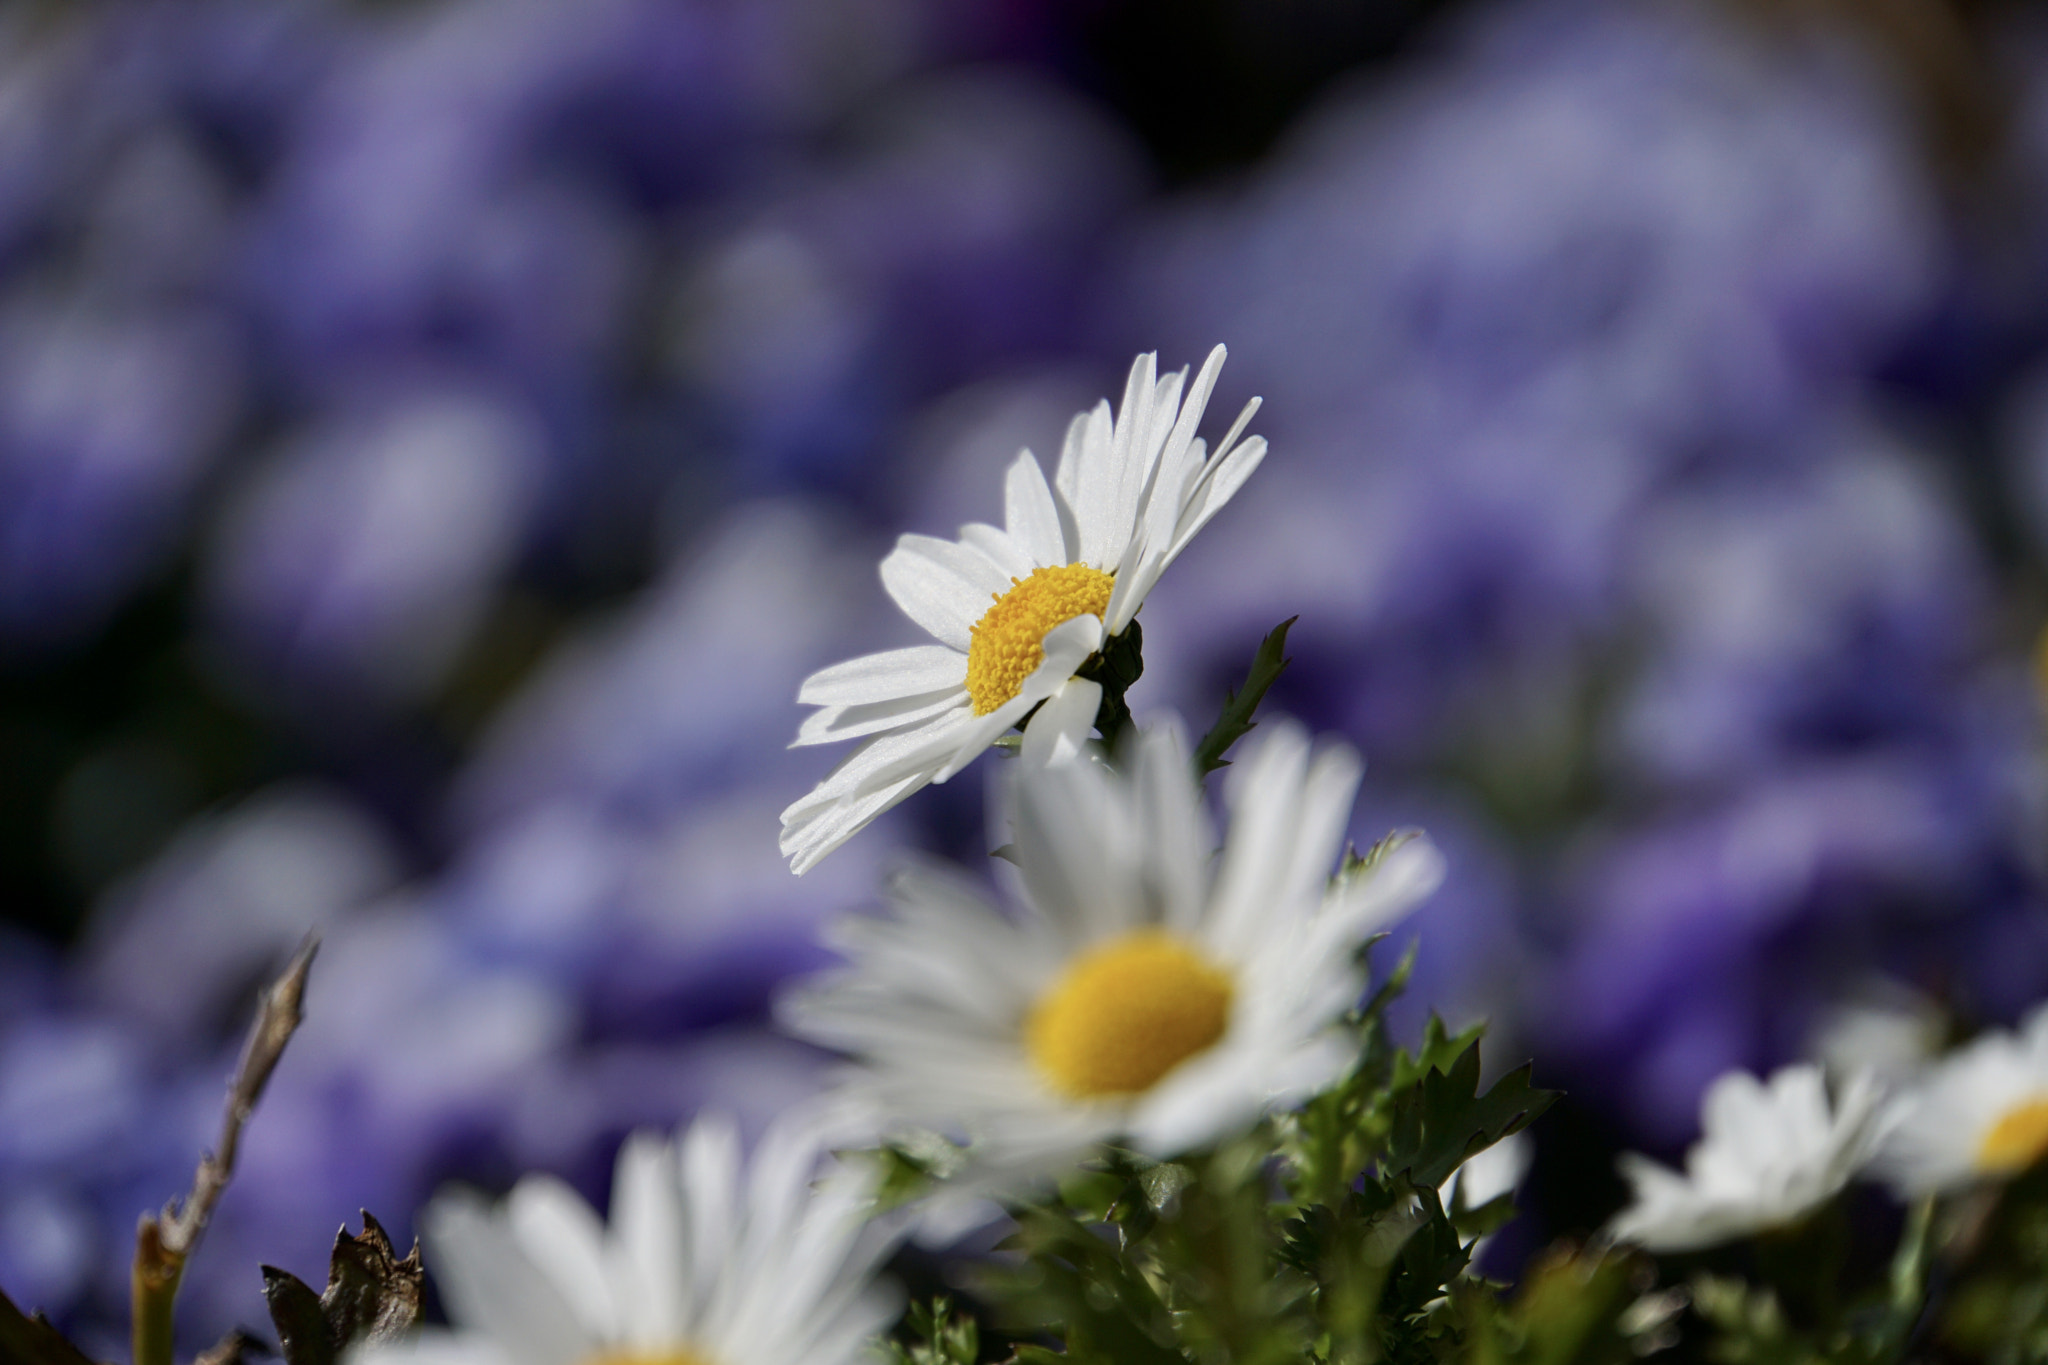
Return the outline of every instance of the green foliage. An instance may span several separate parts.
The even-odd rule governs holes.
[[[2039,1165],[2001,1191],[1979,1192],[1952,1210],[1944,1241],[1961,1273],[1937,1324],[1940,1341],[1960,1357],[2001,1365],[2048,1361],[2048,1166]]]
[[[1421,1185],[1436,1186],[1476,1153],[1524,1127],[1555,1100],[1556,1094],[1530,1085],[1531,1067],[1527,1064],[1497,1081],[1487,1093],[1479,1093],[1480,1057],[1477,1028],[1455,1038],[1444,1037],[1440,1021],[1432,1018],[1418,1078],[1395,1095],[1391,1115],[1391,1134],[1383,1165]]]
[[[1107,746],[1113,751],[1132,720],[1125,697],[1128,688],[1140,679],[1143,672],[1141,623],[1133,619],[1122,633],[1107,640],[1101,653],[1090,658],[1076,676],[1097,682],[1103,688],[1095,724]]]
[[[927,1304],[913,1304],[906,1316],[904,1328],[908,1341],[892,1340],[884,1343],[890,1365],[976,1365],[980,1351],[979,1326],[970,1315],[954,1313],[949,1299],[941,1295]]]
[[[1526,1068],[1479,1092],[1479,1028],[1452,1035],[1435,1019],[1412,1054],[1390,1042],[1383,1017],[1412,968],[1413,949],[1347,1023],[1357,1043],[1356,1062],[1341,1081],[1291,1114],[1276,1116],[1236,1142],[1167,1163],[1111,1148],[1043,1201],[1014,1211],[1018,1229],[978,1284],[1000,1327],[1025,1341],[1014,1357],[1022,1365],[1060,1360],[1095,1365],[1340,1365],[1473,1359],[1480,1345],[1501,1361],[1603,1359],[1581,1349],[1588,1340],[1621,1340],[1614,1322],[1627,1305],[1601,1296],[1591,1319],[1564,1312],[1555,1293],[1516,1308],[1470,1274],[1474,1242],[1513,1216],[1511,1199],[1446,1209],[1436,1187],[1464,1160],[1528,1123],[1553,1097],[1529,1086]],[[1368,868],[1379,850],[1350,862]],[[1614,1274],[1594,1274],[1604,1293]],[[936,1306],[918,1321],[938,1322]]]
[[[1287,633],[1299,617],[1290,617],[1267,635],[1258,648],[1243,687],[1227,694],[1220,717],[1197,745],[1193,755],[1193,766],[1197,777],[1202,777],[1227,763],[1225,756],[1231,747],[1255,726],[1254,714],[1266,693],[1290,662],[1284,655]]]

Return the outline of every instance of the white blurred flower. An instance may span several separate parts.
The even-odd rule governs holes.
[[[894,1240],[867,1219],[869,1192],[847,1172],[814,1187],[820,1168],[819,1130],[802,1118],[772,1125],[750,1161],[742,1161],[737,1128],[722,1118],[700,1118],[674,1142],[642,1134],[629,1140],[619,1155],[609,1228],[565,1183],[546,1175],[527,1176],[495,1207],[470,1191],[438,1196],[423,1218],[429,1261],[456,1327],[428,1331],[401,1345],[354,1352],[349,1365],[841,1365],[867,1356],[872,1339],[898,1312],[898,1298],[871,1280]]]
[[[1702,1101],[1702,1139],[1688,1151],[1684,1175],[1634,1153],[1623,1154],[1619,1167],[1633,1188],[1633,1202],[1609,1224],[1609,1234],[1657,1253],[1694,1251],[1751,1234],[1794,1223],[1838,1192],[1868,1161],[1882,1133],[1880,1086],[1867,1072],[1850,1075],[1831,1107],[1820,1067],[1805,1063],[1780,1069],[1765,1084],[1744,1071],[1728,1071],[1713,1082]]]
[[[1518,1132],[1490,1145],[1466,1161],[1439,1186],[1439,1198],[1447,1209],[1460,1199],[1464,1208],[1475,1209],[1503,1196],[1513,1194],[1526,1174],[1533,1158],[1533,1147],[1526,1133]]]
[[[1017,769],[1014,854],[1025,895],[1019,914],[1002,914],[961,879],[918,866],[898,877],[889,918],[847,920],[837,937],[850,965],[786,1001],[783,1017],[797,1032],[860,1057],[842,1093],[851,1105],[905,1126],[962,1135],[971,1141],[970,1181],[1000,1191],[1060,1169],[1111,1136],[1162,1156],[1203,1145],[1333,1082],[1353,1058],[1353,1043],[1337,1022],[1366,986],[1353,949],[1431,892],[1442,873],[1439,854],[1421,838],[1395,846],[1373,865],[1332,881],[1361,767],[1354,751],[1334,744],[1314,753],[1301,727],[1276,721],[1229,775],[1230,832],[1219,854],[1179,732],[1168,726],[1140,737],[1124,773],[1091,762]]]
[[[1824,1017],[1810,1044],[1810,1055],[1834,1074],[1847,1074],[1864,1069],[1873,1073],[1889,1088],[1895,1088],[1922,1072],[1940,1052],[1944,1023],[1940,1010],[1930,1001],[1903,988],[1873,983],[1865,992]]]
[[[1897,1120],[1880,1154],[1880,1164],[1890,1184],[1905,1197],[1956,1189],[1973,1183],[2016,1175],[2048,1155],[2048,1006],[2038,1006],[2015,1033],[1996,1031],[1981,1036],[1931,1068],[1895,1105]]]
[[[1055,478],[1049,485],[1030,451],[1020,453],[1005,477],[1005,527],[969,523],[955,540],[905,534],[880,566],[884,585],[900,608],[939,642],[859,657],[814,673],[803,683],[798,700],[820,708],[800,727],[798,746],[864,737],[865,742],[810,793],[783,812],[782,848],[800,874],[882,812],[929,782],[944,782],[1037,708],[1024,742],[1045,755],[1077,746],[1093,725],[1101,687],[1074,676],[1106,643],[1126,631],[1159,576],[1264,458],[1264,438],[1239,438],[1258,404],[1249,402],[1212,457],[1195,433],[1226,355],[1218,345],[1183,398],[1187,370],[1157,378],[1153,353],[1137,358],[1116,417],[1106,400],[1070,424]]]

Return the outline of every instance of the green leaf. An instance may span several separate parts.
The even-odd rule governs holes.
[[[906,1316],[905,1328],[911,1340],[909,1346],[893,1341],[885,1343],[894,1365],[976,1365],[980,1351],[979,1326],[971,1316],[954,1313],[948,1297],[940,1296],[929,1302],[913,1303]]]
[[[1105,744],[1114,753],[1132,718],[1123,694],[1143,675],[1142,626],[1134,619],[1122,633],[1105,641],[1102,652],[1090,658],[1077,673],[1078,677],[1097,682],[1103,690],[1094,724]]]
[[[1465,1054],[1475,1048],[1484,1034],[1484,1023],[1474,1024],[1456,1034],[1449,1033],[1441,1018],[1433,1012],[1427,1022],[1422,1046],[1412,1054],[1404,1049],[1396,1058],[1392,1084],[1397,1089],[1405,1089],[1418,1083],[1431,1072],[1449,1073]]]
[[[1405,1173],[1417,1186],[1436,1187],[1469,1157],[1525,1126],[1553,1102],[1557,1093],[1532,1087],[1528,1063],[1500,1079],[1487,1094],[1479,1094],[1480,1051],[1475,1030],[1448,1038],[1436,1024],[1422,1054],[1432,1059],[1418,1080],[1395,1097],[1388,1148],[1380,1166],[1389,1174]],[[1447,1070],[1437,1065],[1445,1053],[1457,1050]]]
[[[1463,1193],[1462,1180],[1454,1201],[1460,1206],[1447,1212],[1460,1235],[1468,1239],[1478,1239],[1489,1235],[1513,1220],[1518,1212],[1513,1192],[1504,1193],[1476,1207],[1466,1207],[1462,1205]]]
[[[0,1291],[0,1360],[9,1365],[93,1365],[89,1358],[77,1349],[39,1313],[32,1315],[24,1314],[4,1293]]]
[[[1529,1365],[1621,1365],[1638,1357],[1624,1320],[1637,1300],[1637,1285],[1646,1268],[1633,1256],[1559,1244],[1539,1255],[1528,1266],[1506,1315],[1515,1349],[1499,1351],[1497,1357]],[[1656,1343],[1644,1340],[1645,1352]]]
[[[990,1298],[1009,1315],[1002,1325],[1032,1332],[1051,1330],[1063,1333],[1067,1361],[1099,1361],[1109,1365],[1186,1365],[1183,1356],[1169,1344],[1175,1339],[1171,1314],[1135,1260],[1060,1208],[1042,1205],[1013,1210],[1018,1230],[1004,1242],[1002,1249],[1022,1253],[1023,1265],[992,1264],[982,1270]]]
[[[1198,744],[1193,755],[1193,767],[1198,779],[1226,764],[1225,753],[1255,726],[1254,714],[1266,693],[1290,662],[1284,655],[1287,633],[1299,617],[1290,617],[1268,634],[1259,646],[1242,689],[1227,694],[1220,717]]]

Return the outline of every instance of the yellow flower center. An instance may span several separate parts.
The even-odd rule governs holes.
[[[1980,1171],[2001,1174],[2016,1173],[2029,1167],[2048,1153],[2048,1096],[2041,1096],[2019,1104],[2002,1115],[1984,1136],[1977,1154],[1977,1165]]]
[[[1044,660],[1043,638],[1055,626],[1086,613],[1101,617],[1107,609],[1114,582],[1113,575],[1082,564],[1036,568],[1026,579],[1012,578],[1012,589],[998,597],[972,629],[966,683],[976,715],[987,715],[1017,696],[1022,684]]]
[[[602,1351],[583,1360],[580,1365],[711,1365],[707,1358],[687,1349],[678,1348],[673,1350],[651,1351],[639,1351],[624,1349]]]
[[[1025,1024],[1028,1055],[1056,1090],[1074,1099],[1140,1093],[1151,1087],[1178,1064],[1212,1046],[1226,1030],[1232,995],[1231,978],[1182,942],[1161,930],[1141,930],[1101,944],[1076,959],[1033,1008]]]

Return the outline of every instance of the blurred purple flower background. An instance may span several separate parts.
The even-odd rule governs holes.
[[[829,762],[794,750],[797,680],[827,661],[912,640],[873,572],[893,536],[995,515],[1002,463],[1120,384],[1136,350],[1174,367],[1230,346],[1218,411],[1260,394],[1272,458],[1152,596],[1137,710],[1208,721],[1266,629],[1298,612],[1293,666],[1269,703],[1352,738],[1372,762],[1355,835],[1425,824],[1452,856],[1449,883],[1411,923],[1422,949],[1407,1016],[1490,1017],[1495,1058],[1529,1056],[1572,1100],[1538,1139],[1537,1209],[1600,1195],[1612,1146],[1681,1147],[1708,1079],[1801,1056],[1856,1002],[1902,986],[1967,1022],[2009,1020],[2048,991],[2040,634],[2048,603],[2048,44],[2021,7],[1924,5],[1949,42],[1940,61],[1831,9],[1721,2],[1097,0],[103,0],[0,14],[0,1287],[115,1354],[135,1217],[183,1188],[205,1145],[255,989],[310,928],[325,937],[303,1029],[250,1131],[244,1167],[186,1284],[190,1345],[261,1318],[259,1261],[314,1275],[334,1229],[365,1206],[399,1232],[435,1185],[548,1168],[599,1194],[622,1136],[717,1104],[753,1124],[816,1087],[825,1059],[770,1029],[776,985],[821,963],[818,924],[864,903],[903,849],[985,854],[978,772],[905,806],[799,880],[776,853],[776,816]]]

